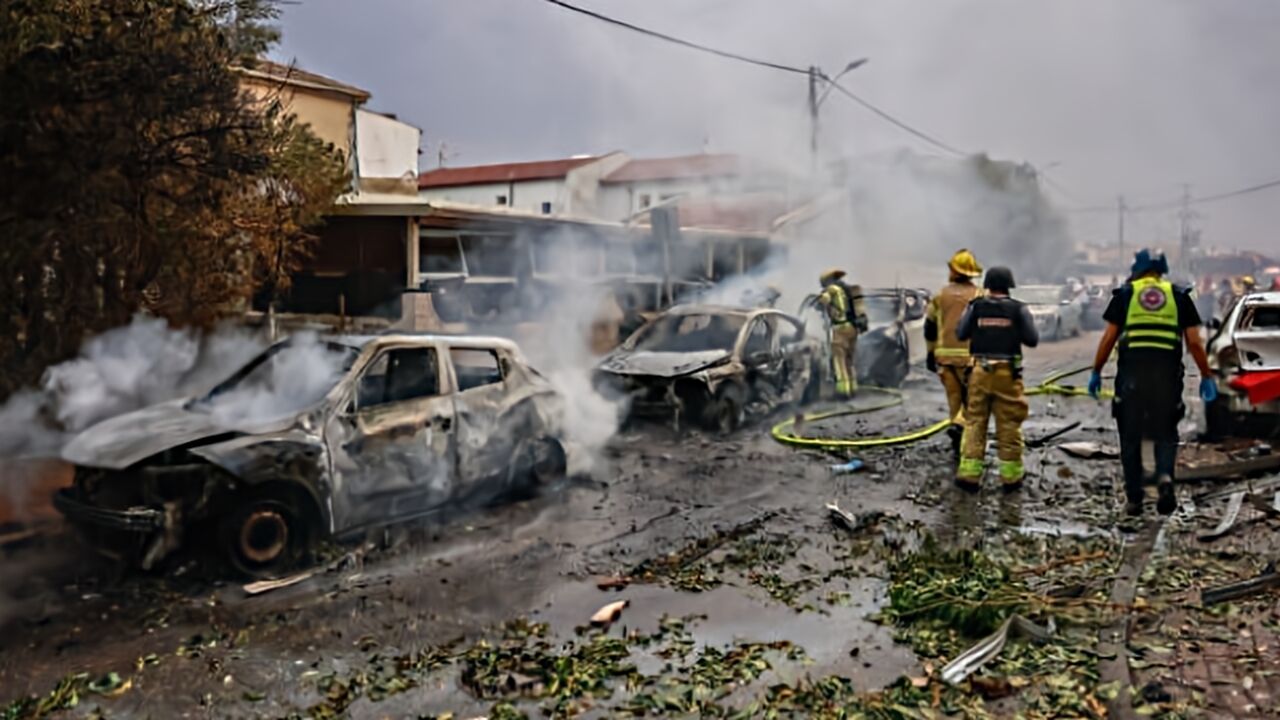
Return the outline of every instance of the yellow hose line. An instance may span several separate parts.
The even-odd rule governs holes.
[[[914,431],[896,436],[880,436],[861,438],[829,438],[821,437],[807,438],[793,434],[795,418],[790,418],[772,426],[771,435],[776,441],[792,446],[827,449],[844,449],[881,447],[910,443],[925,439],[946,429],[951,423],[948,418]],[[886,388],[864,386],[863,388],[890,395],[892,399],[878,404],[802,415],[803,422],[815,422],[836,417],[868,413],[903,404],[902,391]],[[1059,395],[1071,397],[1088,396],[1087,389],[1057,384],[1057,381],[1090,369],[1086,367],[1052,373],[1040,384],[1026,391],[1026,395]],[[1099,399],[1109,399],[1115,396],[1111,390],[1102,390]]]

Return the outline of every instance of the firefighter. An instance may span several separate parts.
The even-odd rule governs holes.
[[[956,338],[956,329],[960,318],[970,302],[981,295],[981,291],[972,280],[982,275],[982,269],[973,254],[967,249],[960,249],[948,262],[949,284],[930,300],[927,310],[924,331],[927,347],[926,368],[938,375],[945,390],[952,424],[948,429],[954,453],[958,456],[963,429],[963,410],[967,394],[967,384],[971,369],[969,343]]]
[[[846,275],[845,271],[834,268],[826,271],[820,277],[822,291],[818,298],[825,310],[831,326],[831,350],[837,395],[851,397],[857,390],[857,379],[855,358],[858,333],[866,328],[867,321],[860,287],[847,285],[841,281]]]
[[[956,333],[958,340],[968,341],[973,367],[969,382],[962,443],[962,455],[956,474],[957,485],[967,490],[978,491],[985,469],[985,455],[988,425],[991,415],[995,418],[997,449],[1002,487],[1008,491],[1020,487],[1024,478],[1022,423],[1028,415],[1028,404],[1024,393],[1021,362],[1021,346],[1035,347],[1040,340],[1031,313],[1024,304],[1010,297],[1009,292],[1015,285],[1012,271],[1005,267],[993,267],[987,271],[984,284],[987,294],[972,301],[961,316]]]
[[[1201,373],[1200,395],[1207,404],[1218,396],[1199,331],[1200,318],[1188,288],[1174,285],[1163,276],[1169,271],[1165,256],[1145,249],[1135,254],[1130,281],[1115,291],[1103,317],[1107,324],[1098,346],[1087,390],[1095,399],[1102,389],[1101,371],[1118,342],[1119,348],[1112,413],[1118,424],[1128,515],[1137,516],[1143,513],[1143,469],[1141,447],[1144,435],[1154,441],[1159,514],[1169,515],[1177,508],[1174,474],[1178,442],[1178,424],[1184,415],[1182,350],[1185,343]]]

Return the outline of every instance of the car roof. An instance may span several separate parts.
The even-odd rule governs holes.
[[[689,315],[698,314],[721,315],[737,317],[750,317],[762,314],[786,314],[772,308],[760,308],[710,304],[685,304],[671,307],[662,314],[669,315]]]
[[[1269,292],[1254,293],[1244,296],[1242,303],[1249,305],[1267,305],[1280,304],[1280,291],[1267,291]]]
[[[465,345],[477,345],[514,350],[518,347],[512,340],[496,336],[424,332],[396,331],[376,335],[362,334],[336,335],[324,337],[325,340],[353,347],[362,348],[372,345],[410,344],[432,344],[439,343]]]

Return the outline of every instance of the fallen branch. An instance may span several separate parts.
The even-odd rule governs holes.
[[[1207,606],[1248,596],[1257,593],[1280,588],[1280,574],[1272,571],[1244,581],[1202,590],[1201,595],[1201,601],[1203,605]]]
[[[1063,558],[1032,567],[1015,570],[1013,575],[1020,576],[1041,574],[1050,570],[1065,566],[1081,564],[1108,557],[1108,552],[1101,550]]]

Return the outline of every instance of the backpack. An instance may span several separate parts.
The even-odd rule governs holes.
[[[845,294],[848,301],[846,308],[846,320],[850,323],[860,332],[866,332],[869,327],[869,321],[865,310],[864,295],[860,285],[837,282]]]

